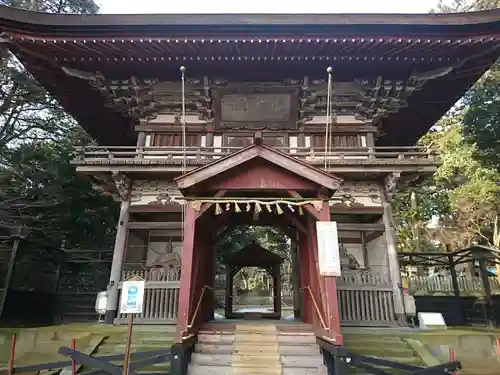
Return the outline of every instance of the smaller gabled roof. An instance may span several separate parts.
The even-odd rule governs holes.
[[[252,243],[244,248],[225,257],[224,261],[225,263],[237,266],[254,267],[263,267],[263,268],[279,264],[283,262],[283,258],[276,254],[264,248],[256,243]]]
[[[268,146],[262,144],[260,138],[256,138],[255,143],[216,161],[186,173],[174,179],[176,183],[181,191],[194,186],[216,176],[234,169],[250,161],[259,159],[264,160],[280,168],[314,183],[331,191],[336,191],[343,180],[340,178],[280,151]]]

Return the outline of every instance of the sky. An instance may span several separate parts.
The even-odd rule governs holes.
[[[119,14],[134,13],[259,13],[426,13],[437,4],[437,0],[317,0],[313,2],[293,0],[252,0],[248,1],[236,0],[202,0],[180,1],[150,0],[95,0],[101,7],[101,13],[115,13]]]

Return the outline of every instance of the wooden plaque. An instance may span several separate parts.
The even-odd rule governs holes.
[[[296,90],[288,88],[281,88],[275,87],[271,88],[249,87],[234,87],[218,88],[213,90],[214,106],[214,121],[213,123],[216,128],[229,129],[246,129],[250,130],[261,129],[295,129],[297,124],[298,104],[298,98]]]
[[[232,94],[226,95],[221,98],[221,121],[224,122],[285,122],[289,121],[291,113],[291,95],[288,93],[276,94],[257,93],[253,94]]]

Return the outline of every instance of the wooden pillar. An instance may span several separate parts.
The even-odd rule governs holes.
[[[394,310],[396,316],[399,322],[403,325],[406,321],[403,297],[401,286],[401,279],[399,261],[397,252],[396,237],[395,231],[393,225],[392,211],[390,203],[388,199],[387,190],[381,196],[384,213],[383,214],[383,221],[385,229],[384,233],[386,245],[389,270],[391,281],[393,294]]]
[[[192,283],[193,279],[193,267],[195,232],[195,223],[196,219],[194,210],[192,208],[188,203],[186,206],[186,213],[184,223],[184,234],[182,254],[180,285],[178,308],[178,315],[176,337],[176,342],[181,344],[183,335],[189,323],[189,315],[191,308],[191,297],[194,291]]]
[[[489,282],[488,272],[486,264],[486,259],[483,257],[478,260],[480,273],[480,278],[481,276],[486,302],[486,316],[487,320],[486,325],[490,327],[494,327],[495,325],[494,321],[496,320],[495,317],[494,307],[492,299],[492,295],[491,286]]]
[[[299,232],[298,235],[299,253],[299,257],[301,266],[300,268],[301,274],[300,274],[302,293],[301,291],[302,296],[301,317],[302,320],[307,323],[312,323],[312,304],[311,297],[307,289],[310,285],[309,264],[309,256],[307,246],[307,240],[305,234]]]
[[[329,328],[329,333],[332,338],[334,338],[337,345],[342,345],[343,341],[340,329],[340,315],[338,301],[338,296],[336,282],[336,278],[332,276],[320,276],[324,284],[325,296],[326,298],[324,302],[326,313],[326,323]],[[330,207],[328,202],[324,202],[320,214],[320,221],[325,221],[329,222],[331,217],[330,214]],[[318,247],[317,232],[315,222],[314,224],[313,232],[314,244],[314,250],[317,255]],[[318,276],[319,274],[319,266],[318,268]]]
[[[296,238],[292,241],[291,246],[291,263],[292,273],[291,277],[292,281],[293,299],[294,318],[299,320],[300,316],[301,304],[300,281],[300,265],[298,251],[298,237],[296,233]]]
[[[208,147],[213,147],[214,141],[214,135],[213,131],[210,131],[206,133],[205,142],[205,146]]]
[[[138,158],[141,159],[143,158],[143,154],[142,152],[146,142],[146,135],[144,131],[140,131],[142,132],[139,132],[137,138],[137,142],[136,146],[137,146],[136,150],[138,153]]]
[[[232,314],[232,304],[233,296],[232,298],[233,288],[233,266],[231,265],[226,265],[226,279],[225,283],[226,287],[225,298],[225,315],[228,319]]]
[[[127,227],[129,219],[130,198],[128,195],[125,200],[122,200],[120,210],[113,255],[109,281],[107,289],[107,303],[105,317],[105,324],[113,324],[118,308],[118,304],[119,284],[121,277],[126,248],[127,232],[128,232]]]
[[[463,312],[460,294],[460,289],[459,287],[457,274],[454,262],[453,256],[448,256],[450,275],[451,273],[452,282],[454,291],[456,308],[459,313],[460,319],[461,317],[461,322],[459,323],[464,324],[466,321],[466,317],[464,313]]]
[[[274,285],[273,284],[274,301],[273,299],[274,305],[274,312],[281,316],[281,281],[280,264],[273,266],[273,279]]]

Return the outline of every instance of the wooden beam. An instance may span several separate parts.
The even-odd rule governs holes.
[[[386,229],[385,228],[384,224],[378,224],[346,223],[337,223],[337,227],[339,231],[373,231],[382,232]]]
[[[299,231],[307,235],[307,230],[301,222],[295,217],[284,213],[283,215],[280,215]]]
[[[320,220],[320,216],[318,212],[309,204],[307,204],[302,207],[313,216],[316,220]],[[303,198],[298,192],[293,190],[289,190],[288,192],[291,196],[292,197],[297,199],[301,199]]]
[[[137,205],[131,205],[129,212],[134,213],[148,213],[157,212],[178,213],[182,213],[182,205],[175,203],[172,204],[164,204],[166,205],[159,204]]]
[[[129,222],[127,225],[127,229],[181,229],[182,227],[182,222],[139,222],[135,221],[137,222]]]
[[[213,203],[204,203],[198,213],[196,213],[196,219],[200,218],[211,206],[212,208]],[[228,191],[224,190],[219,190],[214,194],[214,198],[216,198],[223,197],[226,193]]]

